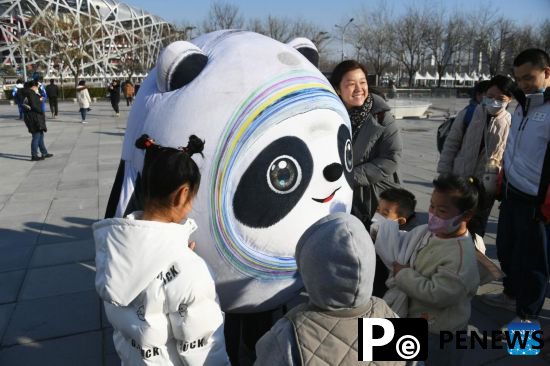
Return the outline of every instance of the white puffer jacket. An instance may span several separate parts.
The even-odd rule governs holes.
[[[189,218],[184,225],[140,220],[141,213],[136,212],[123,219],[108,219],[95,223],[93,227],[96,246],[96,290],[104,301],[106,314],[114,329],[114,343],[123,365],[229,365],[224,343],[223,316],[217,299],[213,278],[204,260],[188,248],[189,235],[195,230],[195,223]]]

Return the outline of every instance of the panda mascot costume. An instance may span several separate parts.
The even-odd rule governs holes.
[[[210,265],[222,309],[229,314],[257,313],[275,309],[297,295],[303,286],[297,274],[294,253],[298,239],[311,224],[330,213],[341,211],[349,212],[351,207],[353,178],[350,124],[347,112],[330,84],[316,67],[318,53],[311,41],[301,38],[285,44],[259,34],[236,30],[225,30],[202,35],[191,42],[183,41],[174,42],[163,50],[155,67],[141,86],[130,113],[119,167],[107,208],[106,217],[122,217],[141,208],[140,175],[145,153],[134,146],[136,139],[146,133],[162,146],[179,147],[193,134],[206,141],[203,156],[193,156],[202,174],[200,187],[191,216],[199,226],[192,237],[197,243],[196,252]]]

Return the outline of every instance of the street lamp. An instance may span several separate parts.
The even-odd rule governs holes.
[[[354,18],[351,18],[344,26],[336,25],[335,26],[335,27],[340,29],[342,34],[341,39],[341,61],[345,60],[344,59],[344,39],[346,28],[353,22]]]

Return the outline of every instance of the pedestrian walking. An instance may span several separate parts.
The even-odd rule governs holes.
[[[51,79],[49,84],[45,89],[47,97],[49,101],[51,116],[54,120],[57,117],[58,113],[58,96],[59,92],[58,87],[55,83],[54,79]]]

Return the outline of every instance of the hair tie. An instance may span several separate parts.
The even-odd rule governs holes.
[[[144,143],[145,149],[149,149],[155,145],[154,142],[154,140],[150,138],[147,138]]]

